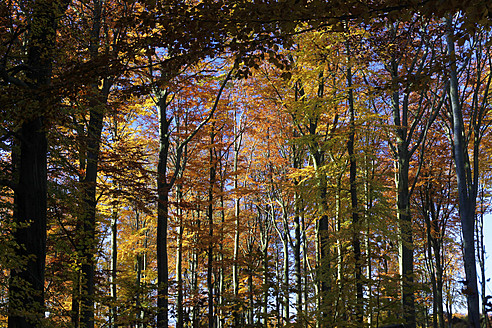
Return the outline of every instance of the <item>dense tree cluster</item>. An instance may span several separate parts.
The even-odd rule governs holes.
[[[489,188],[492,61],[490,21],[492,6],[487,0],[453,1],[335,1],[29,0],[7,0],[0,2],[0,326],[12,328],[49,327],[93,328],[98,327],[322,327],[451,327],[458,319],[452,315],[467,308],[466,326],[489,327],[490,296],[486,295],[483,219],[488,210]]]

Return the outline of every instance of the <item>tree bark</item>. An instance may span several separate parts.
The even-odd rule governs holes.
[[[459,93],[454,40],[454,30],[451,18],[447,18],[447,32],[446,37],[449,60],[449,69],[450,81],[449,94],[451,106],[452,124],[453,150],[459,199],[459,214],[461,222],[463,242],[464,260],[466,283],[464,287],[465,293],[467,299],[468,319],[470,327],[475,328],[480,328],[479,298],[478,291],[475,251],[474,235],[476,202],[476,182],[471,179],[471,167],[468,159],[466,146],[464,138],[464,126],[462,110],[459,100]],[[478,171],[478,166],[474,168]]]
[[[184,328],[183,301],[183,278],[182,273],[183,241],[182,243],[183,235],[183,218],[182,201],[183,197],[181,185],[177,185],[177,189],[176,193],[177,197],[177,214],[179,222],[177,229],[178,229],[177,234],[176,264],[177,295],[176,305],[177,319],[176,324],[176,328]]]
[[[158,176],[157,180],[158,208],[156,245],[157,269],[157,328],[168,328],[168,307],[169,303],[168,284],[169,277],[168,268],[167,233],[168,228],[169,198],[169,193],[172,186],[167,181],[167,167],[169,155],[170,135],[169,129],[171,120],[167,118],[167,93],[159,95],[158,107],[159,113],[159,122],[160,144],[158,165],[157,172]]]
[[[212,276],[213,276],[213,271],[214,233],[214,221],[213,217],[214,212],[213,208],[214,194],[214,189],[216,177],[216,156],[214,156],[215,149],[214,146],[214,139],[216,135],[214,123],[212,126],[212,130],[210,133],[209,165],[209,179],[208,202],[208,208],[207,212],[208,220],[208,234],[209,242],[207,256],[207,279],[208,301],[208,327],[213,328],[215,319],[214,312],[214,288]]]
[[[234,176],[234,183],[233,187],[236,193],[234,201],[234,210],[235,226],[233,259],[232,278],[234,299],[233,314],[233,326],[237,328],[240,327],[239,304],[239,254],[240,232],[240,199],[238,191],[239,184],[238,183],[238,168],[239,154],[241,146],[242,136],[238,137],[239,132],[236,123],[234,126],[234,135],[236,139],[234,143],[234,160],[233,164]]]
[[[359,226],[359,211],[358,204],[357,181],[357,161],[354,148],[356,128],[355,125],[355,110],[352,86],[352,71],[349,61],[347,70],[348,103],[350,120],[349,125],[349,133],[347,147],[349,158],[349,174],[352,218],[352,243],[354,255],[355,274],[354,274],[356,285],[356,300],[355,313],[356,321],[362,325],[363,321],[364,300],[363,295],[362,272],[362,258],[360,241],[359,236],[361,230]],[[348,58],[350,58],[349,47],[349,40],[346,44]]]
[[[45,314],[44,293],[45,264],[46,256],[47,194],[47,124],[44,113],[52,108],[53,98],[49,89],[52,75],[53,49],[55,48],[56,22],[57,15],[64,10],[61,3],[54,5],[49,0],[41,0],[32,3],[29,31],[27,66],[31,69],[27,72],[30,97],[37,106],[32,114],[28,115],[17,132],[18,142],[12,152],[14,170],[17,174],[18,179],[14,192],[14,221],[18,225],[13,234],[13,239],[19,247],[15,249],[14,259],[19,265],[10,269],[10,273],[8,297],[8,328],[21,328],[40,327]]]
[[[118,245],[117,241],[118,229],[118,205],[114,203],[113,208],[111,224],[111,262],[110,291],[111,302],[110,313],[110,320],[112,328],[118,328],[117,319],[118,314],[117,303],[117,285],[116,281],[117,277],[118,253]]]

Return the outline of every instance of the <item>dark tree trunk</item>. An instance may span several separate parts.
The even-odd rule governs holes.
[[[177,189],[176,193],[177,197],[177,212],[179,223],[177,229],[177,239],[176,262],[176,269],[177,291],[177,301],[176,307],[177,317],[176,328],[184,328],[183,298],[183,280],[182,269],[183,247],[183,215],[182,204],[183,194],[181,189],[181,185],[177,185]]]
[[[349,157],[350,173],[349,172],[352,219],[352,243],[354,255],[355,268],[356,296],[355,316],[357,322],[362,325],[363,321],[364,300],[363,297],[362,270],[362,262],[361,245],[359,237],[360,233],[358,200],[357,185],[357,162],[354,149],[356,128],[355,125],[355,110],[352,86],[352,71],[349,63],[347,70],[348,104],[349,105],[350,119],[349,133],[347,147]],[[349,47],[349,42],[347,41],[346,45],[348,58],[350,58]]]
[[[56,31],[56,17],[58,10],[62,10],[61,6],[54,6],[48,0],[32,2],[32,14],[30,18],[30,25],[27,66],[31,69],[27,74],[30,97],[36,105],[33,114],[27,116],[20,129],[17,133],[19,138],[12,155],[14,159],[13,167],[18,178],[17,184],[14,190],[14,219],[18,227],[14,232],[13,237],[19,247],[15,249],[14,259],[18,266],[11,268],[9,284],[8,328],[17,328],[40,327],[45,314],[44,299],[44,280],[46,252],[47,194],[47,145],[45,111],[51,107],[53,100],[49,89]]]
[[[208,193],[208,209],[207,213],[208,219],[209,241],[207,259],[207,279],[208,301],[208,327],[213,328],[215,319],[214,312],[214,295],[212,275],[213,275],[213,258],[214,244],[213,246],[214,231],[213,226],[214,222],[213,218],[214,210],[213,212],[214,189],[216,174],[216,160],[214,144],[214,139],[216,134],[214,130],[214,126],[212,123],[212,130],[210,134],[209,164],[209,176],[210,182]]]
[[[113,209],[111,224],[111,262],[110,291],[111,301],[110,314],[111,328],[117,328],[117,304],[116,306],[117,298],[117,285],[116,280],[117,276],[118,254],[118,245],[117,241],[118,231],[118,205],[114,204]]]
[[[14,233],[14,239],[19,246],[16,250],[15,258],[19,266],[11,269],[9,285],[9,309],[8,328],[17,328],[39,327],[44,316],[44,280],[46,248],[47,188],[47,143],[43,117],[39,117],[23,124],[19,133],[21,137],[18,170],[19,179],[14,199],[15,206],[14,215],[15,220],[19,227]]]
[[[474,236],[476,201],[476,179],[471,178],[471,172],[472,168],[469,161],[464,136],[464,126],[462,110],[459,100],[459,92],[454,41],[454,32],[451,19],[447,18],[447,42],[448,54],[450,58],[450,84],[449,93],[451,106],[452,120],[453,150],[458,190],[459,202],[459,213],[461,222],[463,243],[464,261],[466,280],[465,288],[467,301],[469,326],[473,328],[480,328],[479,299],[477,277]],[[474,170],[478,170],[477,166]]]
[[[167,182],[167,165],[169,153],[169,127],[171,122],[166,118],[167,101],[167,97],[165,96],[160,98],[158,106],[159,107],[160,133],[160,145],[158,167],[158,177],[157,181],[158,203],[157,234],[156,246],[157,258],[157,328],[168,328],[168,271],[167,233],[168,227],[168,214],[169,194],[171,186]]]
[[[100,90],[96,81],[91,87],[91,93],[89,103],[90,112],[89,125],[87,129],[87,150],[86,159],[85,176],[82,181],[83,201],[82,207],[83,211],[78,224],[79,232],[81,231],[81,235],[79,239],[78,252],[81,257],[81,275],[79,281],[75,285],[80,284],[80,326],[84,328],[94,328],[95,278],[95,258],[97,242],[96,221],[96,209],[97,203],[96,194],[100,147],[103,124],[104,114],[106,110],[107,101],[112,84],[106,77]],[[94,0],[93,15],[94,22],[91,33],[90,53],[92,59],[96,59],[99,52],[99,37],[102,20],[102,2],[99,0]]]

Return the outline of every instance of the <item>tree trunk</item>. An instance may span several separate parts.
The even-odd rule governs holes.
[[[396,126],[395,175],[395,183],[397,191],[397,218],[399,233],[399,264],[401,284],[401,300],[403,317],[405,324],[405,328],[416,328],[415,306],[413,288],[414,274],[413,233],[410,209],[409,178],[409,166],[410,154],[408,148],[408,101],[406,97],[402,105],[400,104],[400,91],[394,91],[392,97],[391,103],[394,125]],[[392,78],[392,83],[394,90],[398,90],[399,86],[398,77],[398,66],[397,61],[393,58],[390,63],[391,67],[390,71]]]
[[[355,123],[355,110],[352,86],[352,71],[349,61],[347,69],[348,104],[350,114],[349,131],[347,146],[349,158],[350,172],[349,176],[350,184],[351,207],[352,221],[352,243],[354,255],[355,274],[354,274],[356,285],[356,300],[355,313],[356,321],[362,325],[363,321],[364,300],[363,297],[362,270],[362,258],[360,241],[359,236],[361,230],[359,226],[359,213],[357,187],[357,162],[354,149],[356,128]],[[350,58],[349,47],[349,43],[347,40],[346,45],[348,58]]]
[[[14,220],[19,226],[13,234],[14,240],[19,247],[15,249],[15,262],[20,263],[18,267],[11,268],[9,284],[9,309],[8,328],[18,328],[39,327],[44,316],[44,279],[46,247],[47,191],[47,142],[45,128],[45,122],[42,117],[38,117],[22,124],[22,128],[19,132],[21,137],[19,162],[17,167],[19,179],[14,198]]]
[[[118,229],[117,225],[118,223],[118,205],[114,204],[112,209],[111,232],[111,260],[110,293],[111,300],[110,313],[110,320],[112,328],[117,328],[118,324],[117,323],[117,285],[116,281],[117,275],[118,253],[117,235]]]
[[[208,301],[208,327],[213,328],[215,319],[214,312],[214,287],[212,278],[213,274],[213,270],[214,232],[214,222],[213,218],[214,214],[213,206],[214,196],[214,189],[216,177],[216,158],[214,155],[215,148],[214,147],[214,139],[216,135],[214,124],[212,124],[212,130],[210,134],[209,164],[209,179],[208,202],[208,209],[207,213],[208,219],[208,234],[209,242],[207,256],[207,279]]]
[[[183,240],[183,218],[182,201],[183,197],[181,187],[181,185],[177,185],[177,189],[176,193],[177,197],[177,216],[179,221],[177,235],[176,264],[176,270],[177,290],[176,309],[177,315],[176,328],[184,328],[183,303],[183,286],[182,265],[182,261],[183,253],[182,249],[183,245],[182,238]]]
[[[240,198],[238,194],[238,161],[239,153],[241,145],[241,138],[234,143],[234,168],[233,166],[234,174],[234,189],[236,193],[234,201],[235,234],[234,235],[234,248],[233,259],[232,278],[234,299],[233,314],[233,327],[237,328],[240,327],[239,304],[239,254],[240,232]],[[235,124],[235,132],[234,134],[237,138],[237,129]]]
[[[157,328],[168,328],[168,306],[169,304],[168,283],[169,278],[168,267],[167,235],[169,208],[169,194],[171,187],[167,182],[167,166],[169,154],[170,133],[169,128],[171,121],[167,119],[167,93],[159,95],[158,110],[159,108],[159,121],[160,143],[158,166],[157,172],[158,176],[157,180],[158,208],[156,245],[157,269]]]
[[[198,281],[198,249],[193,247],[192,254],[192,262],[190,266],[191,276],[192,274],[191,281],[191,289],[193,297],[197,297],[199,292]],[[194,302],[192,309],[192,327],[197,328],[199,325],[199,308],[200,306],[198,302]],[[197,231],[200,231],[201,220],[200,217],[200,210],[197,210],[196,218],[195,223],[196,221],[196,227]],[[197,245],[198,243],[199,233],[194,236],[193,244]],[[199,202],[202,200],[198,199],[197,201]]]
[[[284,319],[283,324],[285,325],[290,323],[290,315],[289,311],[290,305],[290,297],[289,274],[289,256],[288,243],[286,239],[282,240],[283,252],[283,284],[282,288],[283,298],[283,317]],[[286,234],[289,232],[285,231],[284,233]]]
[[[471,167],[468,159],[464,136],[464,127],[462,110],[459,100],[459,92],[456,63],[454,40],[454,30],[452,24],[451,18],[447,18],[447,32],[446,36],[448,53],[450,64],[449,74],[450,78],[449,96],[451,105],[452,121],[453,149],[459,200],[459,212],[462,229],[464,260],[466,283],[464,287],[465,293],[467,299],[468,319],[470,327],[475,328],[480,328],[479,300],[477,278],[474,236],[476,196],[476,184],[471,178]],[[478,170],[477,166],[474,170]]]
[[[19,137],[17,148],[12,150],[13,165],[18,177],[17,185],[14,191],[14,219],[18,227],[13,234],[13,239],[19,247],[15,249],[13,260],[20,264],[10,270],[8,298],[8,328],[21,328],[40,327],[45,314],[44,295],[44,280],[46,252],[47,198],[47,139],[46,135],[47,123],[44,117],[45,108],[51,108],[53,100],[48,89],[51,80],[53,55],[56,31],[56,16],[59,9],[46,0],[41,0],[33,3],[32,12],[30,23],[27,66],[31,68],[28,72],[28,78],[31,82],[32,101],[39,103],[33,114],[26,117],[20,129],[17,133]]]
[[[481,294],[482,312],[483,318],[485,322],[485,328],[490,328],[490,322],[488,317],[487,308],[488,299],[487,298],[487,290],[486,285],[487,281],[485,269],[486,269],[486,253],[484,241],[484,218],[485,208],[484,204],[485,200],[484,193],[484,185],[481,189],[480,202],[480,213],[478,217],[477,228],[477,245],[478,259],[480,270],[481,280]]]
[[[78,250],[81,257],[80,296],[80,326],[84,328],[93,328],[94,324],[95,258],[97,242],[96,229],[96,209],[97,203],[96,196],[97,178],[99,161],[100,143],[102,133],[105,108],[112,84],[108,79],[104,79],[102,89],[98,88],[97,82],[92,83],[89,104],[90,112],[89,125],[87,129],[87,147],[85,176],[82,181],[83,195],[83,212],[79,224],[81,226],[82,234],[79,241]],[[99,37],[102,20],[102,2],[99,0],[95,0],[93,9],[94,21],[91,33],[91,40],[89,48],[92,60],[98,57]]]
[[[368,308],[367,313],[368,311],[367,319],[369,327],[370,328],[372,327],[373,320],[373,316],[372,287],[372,264],[371,259],[372,255],[371,248],[371,234],[370,225],[371,227],[369,212],[372,207],[372,191],[370,185],[369,179],[373,179],[374,173],[373,164],[371,158],[370,160],[366,154],[364,157],[364,183],[365,205],[365,227],[366,233],[364,242],[365,244],[366,270],[367,284],[366,286],[367,290]]]

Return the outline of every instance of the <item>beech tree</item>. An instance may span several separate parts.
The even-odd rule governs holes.
[[[478,186],[488,186],[485,175],[479,173],[488,166],[490,87],[489,3],[473,0],[464,3],[423,1],[262,2],[239,1],[122,1],[110,0],[6,1],[0,4],[0,198],[0,322],[11,327],[75,326],[80,328],[111,326],[203,327],[288,326],[349,327],[392,325],[445,327],[460,296],[468,298],[469,324],[478,328],[480,314],[474,252]],[[466,280],[459,270],[459,232],[462,228]],[[458,200],[450,190],[456,179]],[[442,137],[442,128],[446,129],[449,145]],[[449,169],[453,157],[455,172]]]
[[[46,246],[47,200],[47,130],[53,116],[54,108],[59,98],[52,86],[53,66],[56,56],[56,34],[59,15],[65,11],[69,1],[35,1],[22,7],[12,4],[2,4],[2,12],[13,19],[3,21],[2,54],[3,59],[0,67],[3,83],[9,90],[10,97],[3,97],[12,108],[4,113],[4,120],[7,124],[3,132],[4,141],[9,139],[12,162],[10,170],[11,174],[9,178],[3,180],[3,184],[14,190],[14,204],[13,215],[15,226],[12,236],[16,245],[11,251],[16,265],[10,268],[8,327],[36,327],[42,324],[45,310],[44,289]],[[23,52],[17,47],[22,43],[27,45]]]
[[[483,42],[484,32],[479,30],[470,37],[470,46],[472,50],[467,61],[462,64],[467,75],[476,74],[470,86],[467,81],[460,89],[458,77],[458,69],[457,54],[455,46],[455,29],[453,19],[449,16],[446,21],[446,41],[449,60],[449,109],[450,123],[448,127],[448,132],[452,140],[453,153],[456,172],[459,201],[459,211],[461,222],[464,248],[463,253],[466,277],[465,285],[470,327],[479,327],[480,323],[479,296],[477,280],[475,242],[475,222],[477,197],[479,188],[479,154],[480,144],[488,126],[485,121],[489,114],[488,98],[491,79],[489,61],[483,57],[490,57],[490,50]],[[465,126],[464,115],[469,115],[469,125]]]

